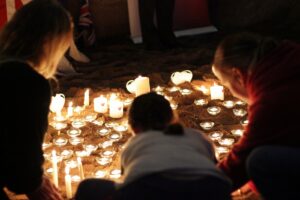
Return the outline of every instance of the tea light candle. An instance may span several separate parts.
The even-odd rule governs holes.
[[[135,81],[136,90],[135,91],[136,96],[139,96],[146,93],[150,92],[150,81],[148,77],[147,77],[140,76],[136,78]]]
[[[192,92],[192,90],[188,89],[181,89],[180,92],[182,95],[190,95]]]
[[[115,152],[116,151],[110,150],[105,150],[101,152],[101,156],[104,157],[109,158],[114,156]]]
[[[180,88],[175,86],[167,89],[169,92],[175,92],[180,90]]]
[[[245,119],[246,120],[242,120],[241,123],[240,121],[241,125],[246,126],[249,124],[249,120]]]
[[[128,130],[128,126],[126,125],[120,125],[113,127],[114,130],[118,132],[124,132]]]
[[[58,167],[57,163],[58,163],[56,152],[54,149],[52,152],[52,157],[51,161],[52,159],[52,163],[53,173],[52,180],[55,186],[58,187]]]
[[[71,137],[76,137],[80,135],[81,134],[81,130],[77,128],[72,128],[67,131],[67,135]]]
[[[67,117],[69,118],[73,116],[73,102],[72,101],[70,102],[69,103],[67,110]]]
[[[97,131],[100,136],[105,136],[109,134],[110,133],[110,129],[104,128],[101,129]]]
[[[98,126],[102,126],[104,123],[104,118],[101,117],[93,121],[92,122],[92,123]]]
[[[102,157],[97,157],[95,158],[97,163],[102,166],[105,166],[111,163],[112,162],[112,158]]]
[[[68,166],[65,168],[65,175],[66,173],[65,177],[65,181],[66,193],[67,199],[71,199],[73,195],[72,194],[72,190],[71,177],[69,173],[70,170]]]
[[[235,102],[230,100],[225,101],[223,102],[223,106],[229,109],[234,107],[235,106]]]
[[[201,122],[200,125],[204,130],[210,130],[212,127],[213,129],[213,127],[215,123],[210,121],[205,121],[207,122]]]
[[[121,177],[121,170],[117,169],[112,169],[114,170],[111,170],[110,174],[110,178],[117,179]]]
[[[73,154],[73,150],[70,150],[66,149],[62,151],[60,155],[62,158],[63,159],[69,159]]]
[[[245,130],[239,129],[235,129],[230,131],[232,132],[231,133],[235,136],[241,137],[243,135],[244,131]]]
[[[99,146],[97,146],[93,144],[84,144],[83,147],[85,150],[86,151],[91,153],[92,152],[96,151],[98,147]]]
[[[77,167],[78,165],[77,160],[73,159],[70,159],[65,161],[65,165],[69,167],[69,168],[73,168],[72,169]]]
[[[109,128],[113,128],[114,127],[119,126],[119,123],[112,121],[107,122],[105,123],[105,127]]]
[[[56,137],[58,138],[54,138],[53,141],[54,144],[61,147],[66,145],[68,141],[65,137]]]
[[[208,100],[204,99],[198,99],[194,101],[194,104],[198,106],[204,106],[208,104]]]
[[[74,146],[75,146],[84,142],[84,138],[78,137],[73,137],[69,139],[70,144]]]
[[[74,120],[71,124],[73,127],[78,129],[85,126],[86,124],[86,122],[78,119],[76,120]]]
[[[94,98],[94,108],[95,112],[102,113],[107,113],[108,109],[108,102],[107,98],[102,95],[100,97],[96,98]]]
[[[77,157],[86,157],[90,156],[90,154],[91,152],[84,150],[79,150],[81,151],[76,151],[75,153]]]
[[[164,88],[165,87],[158,86],[154,88],[154,91],[157,92],[163,92]]]
[[[67,127],[67,124],[66,123],[58,122],[54,122],[49,124],[55,129],[59,131]]]
[[[212,106],[207,108],[207,112],[211,115],[216,115],[220,113],[221,112],[221,108],[217,106]]]
[[[113,142],[114,141],[104,141],[103,143],[99,143],[98,145],[99,147],[104,149],[112,146]]]
[[[86,120],[84,121],[90,122],[94,121],[97,117],[97,114],[96,113],[93,113],[86,115],[84,119]]]
[[[242,117],[246,115],[247,113],[247,111],[243,109],[233,109],[233,111],[234,115],[238,117]]]
[[[223,134],[224,133],[220,132],[216,131],[217,132],[213,132],[209,134],[209,138],[214,141],[220,140],[222,138]]]
[[[170,105],[173,110],[176,110],[178,108],[178,104],[175,102],[171,102]]]
[[[214,85],[210,87],[211,99],[212,100],[224,100],[224,97],[223,86],[218,85]]]
[[[77,112],[75,113],[80,114],[83,110],[83,108],[79,106],[77,106],[74,108],[74,112]]]
[[[44,142],[42,145],[42,149],[44,150],[52,146],[52,143],[50,142]]]
[[[112,118],[119,118],[123,117],[123,102],[119,100],[115,94],[112,94],[110,98],[109,107],[109,116]]]
[[[77,183],[81,181],[81,180],[80,176],[76,175],[73,175],[71,178],[72,182],[73,182]]]
[[[89,89],[86,89],[85,93],[84,94],[84,107],[90,106],[89,105]]]
[[[228,147],[218,146],[219,147],[215,147],[215,155],[217,159],[220,159],[220,155],[229,153],[229,148]]]
[[[220,145],[225,146],[231,146],[234,142],[235,140],[232,138],[225,138],[223,139],[222,139],[218,141]]]
[[[107,172],[103,170],[98,170],[93,174],[95,174],[95,178],[104,178],[107,174]]]
[[[236,105],[242,106],[246,105],[246,102],[239,100],[237,102],[236,100]]]
[[[119,133],[115,132],[116,133],[112,133],[112,134],[108,136],[109,139],[113,141],[117,141],[121,139],[120,138],[123,136]]]
[[[85,179],[84,178],[84,172],[82,164],[81,159],[82,158],[78,157],[77,156],[78,168],[80,175],[81,180]]]

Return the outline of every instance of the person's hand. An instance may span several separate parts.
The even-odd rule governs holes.
[[[55,186],[48,178],[44,176],[43,179],[42,185],[34,192],[30,194],[27,194],[28,198],[31,200],[63,200],[62,196],[61,196],[60,192]]]

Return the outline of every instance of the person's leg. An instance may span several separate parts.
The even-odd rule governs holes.
[[[247,170],[250,177],[254,183],[260,193],[267,199],[300,199],[300,192],[298,184],[294,184],[299,181],[300,177],[300,148],[295,148],[279,146],[264,146],[256,149],[251,153],[247,161]]]
[[[143,42],[146,47],[146,48],[150,49],[158,47],[158,49],[160,45],[158,33],[154,23],[154,17],[156,6],[156,0],[139,0],[139,11],[141,28],[142,34]]]
[[[115,183],[111,181],[100,179],[88,179],[81,182],[78,187],[75,197],[76,200],[103,200],[111,198],[114,194],[116,190],[115,185]]]
[[[156,0],[157,2],[157,14],[156,12],[157,20],[157,25],[160,38],[163,44],[169,47],[176,47],[177,43],[176,38],[173,31],[173,17],[175,4],[175,0]]]

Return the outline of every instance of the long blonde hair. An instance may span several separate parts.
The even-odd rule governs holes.
[[[64,44],[68,41],[72,34],[72,24],[71,19],[68,13],[59,3],[54,0],[35,0],[37,1],[32,1],[24,6],[16,12],[12,18],[4,27],[0,34],[0,59],[9,58],[14,58],[21,59],[30,63],[34,69],[47,78],[53,77],[57,67],[54,63],[50,64],[50,60],[54,58],[56,54]]]

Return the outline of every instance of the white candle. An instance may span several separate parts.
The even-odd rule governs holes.
[[[56,94],[56,96],[52,96],[51,100],[50,109],[53,112],[58,113],[56,112],[61,112],[62,108],[63,109],[65,101],[65,97],[64,94]]]
[[[73,102],[72,101],[70,102],[69,103],[67,111],[67,117],[72,117],[73,115]]]
[[[68,166],[66,166],[65,171],[66,175],[65,176],[65,181],[66,193],[67,199],[71,199],[73,195],[72,194],[72,190],[71,177],[69,173],[69,171],[70,171]]]
[[[139,96],[146,93],[150,92],[150,81],[148,77],[146,77],[140,76],[135,79],[135,80],[136,91],[135,92],[136,96]]]
[[[224,97],[223,86],[218,85],[214,85],[212,86],[211,86],[210,90],[211,96],[211,100],[224,100]]]
[[[82,164],[81,159],[80,157],[77,158],[78,168],[80,175],[81,180],[85,179],[84,178],[84,173]]]
[[[108,110],[108,103],[107,98],[102,95],[97,98],[94,98],[94,108],[95,112],[102,113],[106,113]]]
[[[56,152],[54,149],[52,152],[52,160],[51,158],[52,162],[53,174],[52,179],[55,186],[58,187],[58,168],[57,164],[58,160],[57,157]]]
[[[112,94],[110,98],[109,107],[110,111],[109,109],[109,116],[112,118],[119,118],[123,117],[123,102],[119,100],[115,94]]]
[[[85,107],[89,106],[89,89],[87,89],[84,94],[84,105]]]

